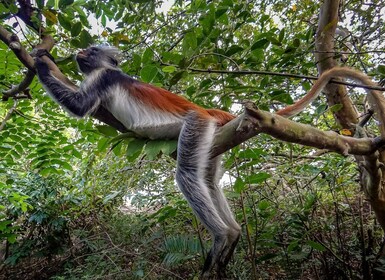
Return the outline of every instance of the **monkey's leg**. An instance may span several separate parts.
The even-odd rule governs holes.
[[[196,113],[189,113],[186,119],[179,137],[178,146],[176,180],[181,190],[198,218],[211,233],[214,239],[212,247],[206,259],[202,273],[203,278],[209,277],[210,272],[215,264],[218,263],[222,252],[226,246],[229,227],[221,217],[211,197],[209,189],[206,181],[206,177],[209,160],[209,154],[211,149],[216,126],[215,122],[209,119],[200,118]]]
[[[225,245],[218,261],[217,269],[217,273],[220,278],[225,278],[226,267],[232,256],[239,239],[241,232],[241,228],[236,221],[222,190],[219,185],[219,181],[222,174],[221,169],[221,156],[218,156],[210,161],[207,172],[206,176],[206,180],[210,191],[211,198],[216,208],[219,215],[229,228],[227,235],[226,245]]]

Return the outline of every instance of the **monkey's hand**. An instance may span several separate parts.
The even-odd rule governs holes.
[[[52,82],[52,77],[62,82],[64,86],[69,88],[74,91],[75,91],[79,88],[67,78],[60,70],[55,63],[53,57],[49,53],[49,52],[44,49],[34,49],[35,64],[35,68],[37,72],[39,79],[44,83]]]
[[[31,55],[37,58],[40,58],[44,56],[48,57],[51,61],[55,63],[55,60],[53,56],[45,49],[34,49],[32,54]]]
[[[39,77],[45,77],[49,75],[50,75],[50,69],[48,64],[44,59],[43,57],[36,57],[35,60],[35,66],[37,73]]]
[[[53,69],[57,68],[53,56],[45,49],[34,49],[31,55],[36,58],[35,59],[35,67],[39,76],[40,77],[48,75]]]

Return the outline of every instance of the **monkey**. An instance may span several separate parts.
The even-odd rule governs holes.
[[[205,260],[201,274],[201,278],[209,278],[210,274],[215,266],[218,278],[224,278],[226,267],[232,256],[241,234],[241,227],[236,221],[222,190],[219,185],[221,160],[221,156],[211,158],[210,154],[217,129],[235,118],[233,114],[217,109],[205,109],[179,95],[174,94],[164,89],[142,82],[127,75],[119,68],[119,50],[113,47],[101,46],[92,46],[77,53],[76,60],[79,69],[85,76],[78,89],[55,77],[51,72],[47,62],[42,59],[46,52],[42,51],[35,57],[35,66],[39,80],[50,96],[70,114],[80,118],[90,115],[101,106],[120,122],[124,127],[142,137],[150,139],[178,139],[177,147],[176,180],[178,186],[194,213],[205,227],[212,234],[213,243]],[[291,117],[299,113],[317,97],[328,82],[333,78],[339,77],[352,79],[367,85],[375,85],[366,75],[345,67],[336,67],[323,73],[304,97],[294,104],[277,111],[276,114],[286,117]],[[368,91],[376,102],[384,102],[383,95]]]

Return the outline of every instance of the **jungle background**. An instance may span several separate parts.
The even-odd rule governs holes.
[[[130,137],[92,118],[78,119],[69,116],[47,96],[36,77],[21,91],[12,92],[12,86],[20,84],[29,72],[11,44],[2,38],[0,45],[0,227],[0,279],[197,279],[211,241],[207,232],[194,216],[174,182],[175,160],[170,156],[176,149],[176,141],[149,141]],[[369,74],[381,86],[385,79],[385,2],[378,0],[345,0],[333,5],[339,21],[329,21],[322,30],[337,28],[332,37],[333,51],[319,51],[316,45],[321,21],[330,12],[320,13],[331,1],[257,1],[235,0],[192,1],[64,0],[0,1],[0,26],[4,34],[15,34],[27,51],[31,51],[45,34],[56,40],[51,52],[62,72],[76,82],[83,80],[73,59],[77,51],[92,44],[108,43],[122,50],[122,70],[143,81],[166,88],[206,108],[218,108],[241,115],[244,101],[252,101],[262,110],[274,112],[304,95],[319,74],[320,57],[335,64],[349,66]],[[278,140],[267,134],[260,134],[225,153],[223,160],[225,173],[221,182],[238,221],[242,226],[242,236],[228,270],[229,279],[372,279],[385,270],[385,261],[382,257],[383,231],[364,193],[356,158]],[[352,137],[351,126],[340,114],[347,107],[338,102],[334,105],[322,95],[293,120],[327,131]],[[349,86],[349,97],[360,115],[366,110],[364,90]],[[366,124],[370,137],[379,135],[374,117]]]

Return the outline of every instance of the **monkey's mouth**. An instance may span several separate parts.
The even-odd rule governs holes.
[[[83,50],[81,51],[79,51],[76,56],[78,58],[83,58],[87,57],[87,55],[85,51]]]

